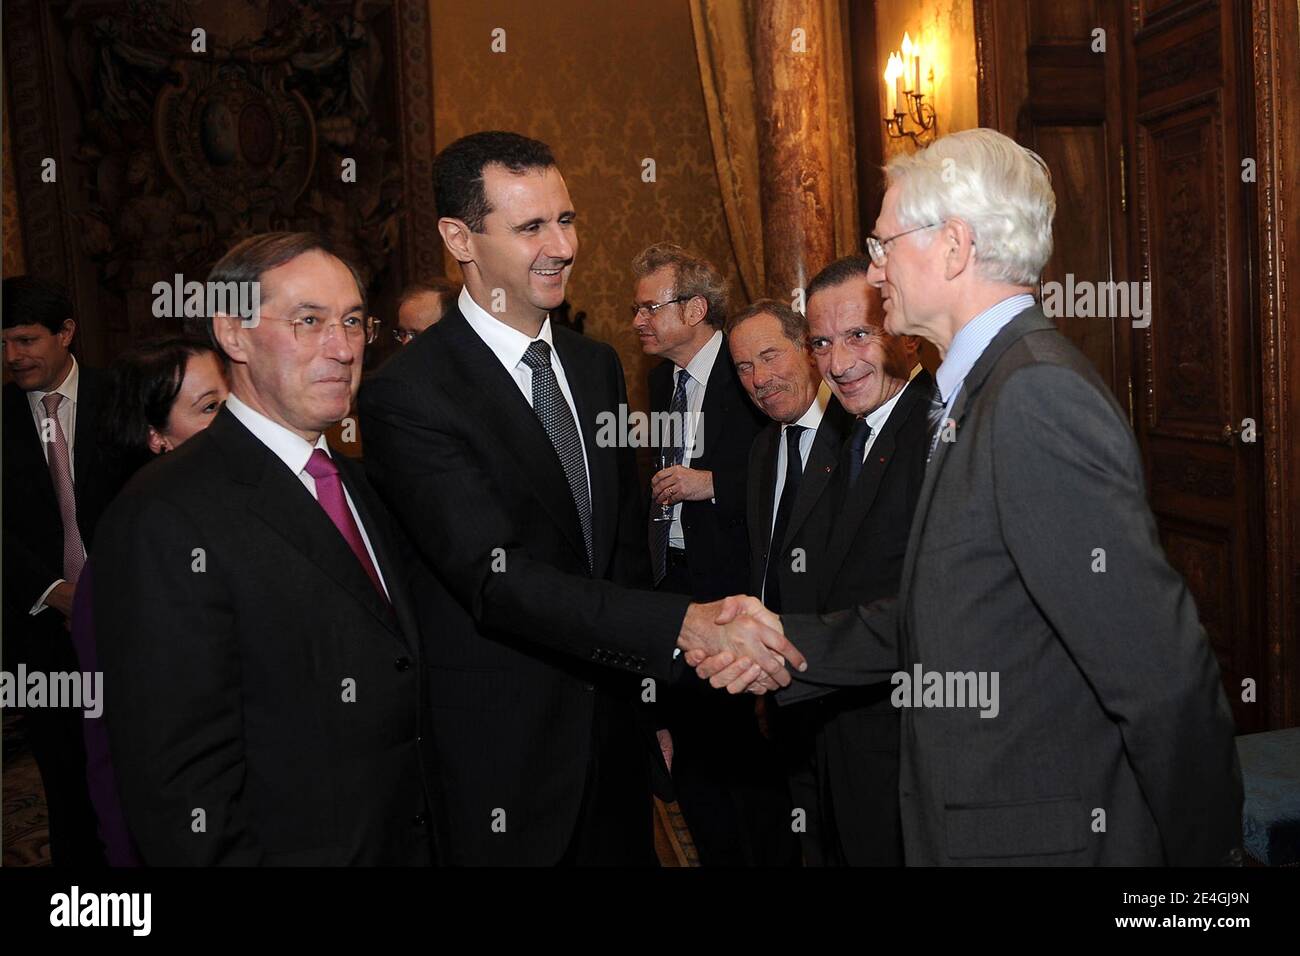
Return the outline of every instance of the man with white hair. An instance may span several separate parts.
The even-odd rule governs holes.
[[[785,703],[890,677],[901,713],[900,804],[907,864],[1198,865],[1239,862],[1242,794],[1231,719],[1214,656],[1185,583],[1166,561],[1144,491],[1139,452],[1124,414],[1088,361],[1044,316],[1033,295],[1050,252],[1055,200],[1043,160],[996,131],[980,129],[953,134],[887,167],[889,185],[868,246],[890,333],[919,335],[936,344],[943,360],[936,375],[945,415],[935,433],[896,597],[833,615],[784,617],[785,635],[807,656],[808,666],[778,698]],[[738,692],[756,677],[748,660],[695,654],[687,659],[716,685]]]

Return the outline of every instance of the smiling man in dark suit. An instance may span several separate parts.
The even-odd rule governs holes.
[[[728,347],[741,383],[757,407],[773,421],[752,443],[748,464],[747,519],[750,548],[750,594],[758,595],[772,611],[815,611],[821,550],[817,534],[809,538],[810,519],[830,488],[850,418],[823,381],[809,349],[807,319],[780,301],[761,298],[727,320]],[[823,818],[817,784],[819,776],[814,748],[821,707],[778,708],[759,700],[788,780],[793,807],[804,814],[800,840],[805,866],[824,865]]]
[[[1139,452],[1125,414],[1086,358],[1046,319],[1033,294],[1051,253],[1055,198],[1043,159],[992,129],[954,133],[889,165],[887,189],[869,246],[873,262],[868,281],[882,292],[887,331],[928,338],[944,357],[936,376],[944,405],[911,527],[897,596],[822,617],[785,616],[789,636],[808,655],[809,667],[787,694],[793,700],[891,679],[902,714],[899,797],[907,864],[1194,865],[1240,862],[1242,787],[1231,721],[1217,662],[1184,581],[1167,562],[1146,497]],[[743,663],[721,655],[698,669],[736,692]]]
[[[373,335],[357,273],[311,233],[271,233],[245,239],[217,263],[209,281],[260,284],[261,312],[256,317],[214,316],[209,334],[228,362],[230,398],[209,428],[139,472],[104,515],[94,552],[96,625],[107,698],[105,711],[126,820],[146,865],[418,865],[431,863],[428,720],[423,704],[423,666],[403,540],[358,466],[330,449],[322,434],[347,414],[358,385],[364,348]],[[425,580],[419,585],[425,602],[439,599],[436,584]]]
[[[6,669],[23,662],[30,672],[71,672],[79,669],[67,626],[77,583],[101,511],[116,489],[115,466],[100,444],[102,414],[107,402],[108,374],[79,363],[69,350],[77,328],[68,294],[56,284],[29,276],[15,276],[3,280],[4,362],[11,379],[4,387],[3,476],[3,601]],[[80,712],[71,709],[29,708],[24,715],[24,730],[41,773],[49,818],[51,862],[55,865],[93,865],[104,861],[87,789]]]
[[[549,147],[516,133],[474,133],[445,147],[435,162],[435,187],[443,243],[460,264],[466,285],[454,309],[369,379],[360,396],[367,468],[427,562],[458,600],[452,613],[433,606],[423,611],[439,631],[427,650],[441,793],[448,799],[447,859],[454,864],[654,864],[650,771],[655,741],[639,729],[636,711],[679,669],[674,650],[742,643],[753,648],[775,682],[790,679],[763,641],[796,666],[801,660],[783,639],[748,616],[724,630],[713,623],[723,605],[694,605],[685,597],[632,589],[650,586],[643,508],[631,445],[605,439],[601,423],[627,403],[623,371],[613,348],[552,324],[549,313],[561,304],[578,248],[574,207]]]

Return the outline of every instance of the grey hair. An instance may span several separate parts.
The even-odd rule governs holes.
[[[980,127],[944,136],[917,154],[898,156],[885,167],[889,186],[898,186],[896,213],[900,230],[957,218],[969,225],[975,240],[974,254],[977,274],[989,280],[1036,286],[1053,249],[1052,228],[1056,207],[1050,172],[1040,156],[997,131]]]

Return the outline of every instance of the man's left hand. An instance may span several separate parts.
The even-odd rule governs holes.
[[[651,488],[654,501],[661,505],[672,505],[682,501],[695,501],[712,499],[714,496],[712,471],[706,470],[694,469],[681,465],[674,465],[660,471],[652,477]]]

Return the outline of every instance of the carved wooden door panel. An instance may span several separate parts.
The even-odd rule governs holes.
[[[1266,711],[1264,661],[1263,487],[1254,424],[1260,422],[1260,361],[1252,330],[1257,309],[1252,290],[1254,186],[1243,180],[1243,161],[1251,157],[1254,127],[1247,46],[1249,6],[1229,0],[1133,0],[1135,181],[1135,271],[1152,286],[1153,310],[1150,328],[1134,332],[1135,426],[1143,447],[1152,503],[1168,558],[1187,580],[1220,663],[1240,731],[1263,729]],[[1243,700],[1243,680],[1256,683],[1257,701]]]

